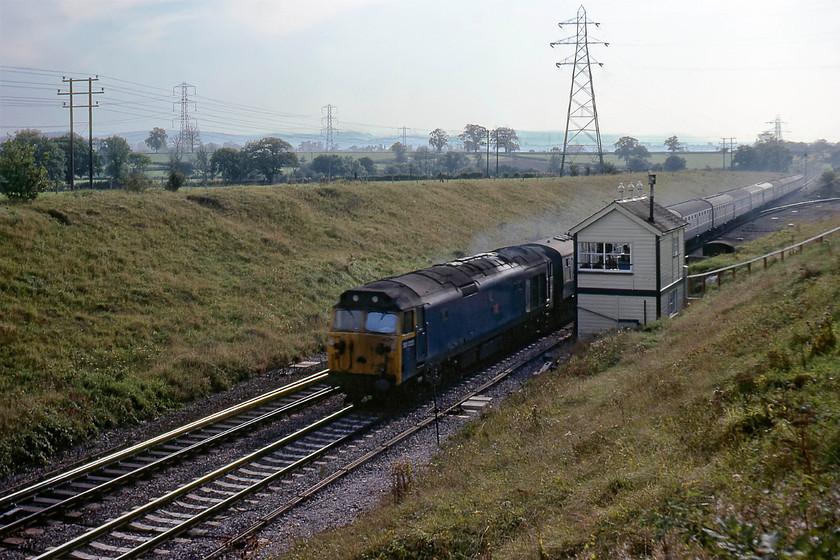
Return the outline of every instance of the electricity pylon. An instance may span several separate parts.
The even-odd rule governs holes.
[[[560,28],[573,23],[576,27],[576,35],[550,43],[552,47],[556,45],[575,45],[575,54],[563,61],[556,63],[557,67],[568,65],[572,66],[572,76],[561,164],[561,175],[565,175],[567,159],[570,167],[575,160],[597,165],[597,172],[603,172],[604,162],[591,71],[589,44],[602,44],[608,47],[608,43],[589,37],[588,29],[591,24],[597,27],[601,24],[588,19],[583,4],[578,8],[577,17],[557,24]],[[604,64],[593,61],[600,66]]]
[[[180,124],[179,147],[180,151],[186,151],[186,147],[189,146],[191,154],[193,152],[198,135],[198,125],[196,119],[189,117],[189,105],[192,104],[195,108],[195,103],[189,99],[189,90],[191,87],[193,95],[196,93],[195,86],[183,82],[173,88],[173,94],[177,95],[176,90],[180,90],[180,101],[173,102],[173,106],[180,105],[180,119],[172,119],[174,127],[174,121],[179,120]]]
[[[322,118],[322,124],[326,124],[322,130],[326,135],[326,151],[333,151],[337,149],[334,138],[334,136],[337,131],[334,124],[333,109],[337,108],[330,104],[322,107],[322,114],[325,108],[326,110],[326,116]]]

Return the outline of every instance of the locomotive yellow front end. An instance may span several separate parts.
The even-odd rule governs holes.
[[[328,364],[331,373],[337,376],[341,384],[348,393],[365,393],[373,390],[383,392],[401,383],[402,366],[400,336],[398,325],[400,314],[393,312],[359,309],[336,308],[333,313],[332,327],[327,340]]]

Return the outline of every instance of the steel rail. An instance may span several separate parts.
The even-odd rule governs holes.
[[[247,455],[158,498],[123,515],[72,539],[37,556],[32,560],[45,560],[59,558],[151,512],[156,510],[182,496],[198,489],[216,479],[284,446],[288,445],[311,433],[347,416],[354,407],[350,405],[300,430]],[[124,554],[118,558],[130,558],[143,553],[165,541],[175,537],[205,519],[214,515],[221,509],[229,507],[231,500],[237,501],[247,494],[257,490],[288,471],[292,467],[288,466],[283,468],[281,473],[275,473],[248,488],[206,510],[197,516],[186,521],[166,532],[167,537],[163,539],[156,537],[140,545],[130,552]],[[296,469],[303,462],[325,452],[339,442],[334,442],[294,463]],[[351,433],[341,439],[352,437]]]
[[[130,480],[138,478],[147,473],[152,472],[181,457],[197,451],[202,448],[210,446],[241,431],[245,431],[278,415],[284,414],[337,392],[338,388],[329,386],[310,395],[278,408],[191,445],[175,451],[168,455],[80,493],[19,519],[0,528],[0,533],[7,533],[24,526],[39,518],[48,517],[78,503],[82,503],[95,496],[127,484]]]
[[[150,439],[121,450],[0,497],[0,508],[14,508],[15,504],[36,495],[41,491],[73,481],[97,470],[119,462],[196,430],[203,428],[279,398],[324,381],[327,376],[326,369],[308,377],[208,416]],[[228,436],[237,431],[254,425],[256,421],[265,421],[267,417],[279,411],[273,411],[254,419],[243,423],[165,456],[140,468],[105,482],[33,514],[14,521],[0,528],[0,534],[6,534],[37,518],[53,513],[66,506],[77,503],[83,499],[79,496],[89,497],[96,493],[113,488],[116,480],[123,482],[139,473],[148,472],[153,466],[159,468],[176,457]],[[313,398],[325,396],[324,391],[336,391],[329,387],[305,398],[304,402],[310,402]],[[291,404],[280,408],[285,411],[302,404]]]
[[[363,465],[429,425],[438,419],[440,414],[448,414],[460,408],[469,400],[496,385],[516,371],[536,358],[536,356],[530,356],[523,359],[520,363],[509,366],[486,382],[458,400],[453,404],[441,411],[437,411],[379,446],[296,495],[295,497],[278,508],[270,512],[236,535],[228,539],[221,545],[203,557],[203,560],[209,560],[227,552],[259,531],[276,519],[301,503],[310,498],[334,482],[344,477]],[[537,352],[537,355],[543,354],[571,338],[571,333],[567,330],[559,339]],[[535,347],[540,341],[531,344]]]

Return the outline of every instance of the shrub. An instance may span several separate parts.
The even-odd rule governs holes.
[[[186,182],[186,176],[179,171],[173,169],[170,173],[165,185],[166,190],[174,192],[180,189]]]
[[[36,162],[34,147],[12,139],[8,139],[0,144],[0,189],[7,197],[15,199],[35,199],[39,193],[47,189],[47,170]]]
[[[143,192],[151,186],[151,181],[145,174],[135,174],[126,179],[124,186],[125,190],[132,192]]]

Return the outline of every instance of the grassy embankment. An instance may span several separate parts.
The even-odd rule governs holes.
[[[180,191],[47,193],[30,203],[0,202],[0,450],[0,473],[47,460],[57,451],[110,427],[146,419],[314,351],[322,345],[331,306],[343,289],[473,251],[532,239],[539,232],[544,235],[566,230],[614,197],[619,180],[647,180],[643,175],[593,178],[313,185],[185,190]],[[659,199],[666,203],[759,181],[768,175],[693,172],[659,176]]]
[[[675,318],[580,345],[568,363],[531,381],[522,392],[469,425],[456,439],[445,446],[428,469],[414,471],[414,487],[400,505],[386,505],[352,525],[299,545],[288,557],[314,559],[608,558],[725,559],[839,558],[840,547],[840,242],[838,234],[829,243],[817,244],[766,269],[725,284]],[[783,230],[740,250],[740,261],[789,245],[791,232]],[[825,223],[799,225],[802,240],[840,225],[840,218]]]

